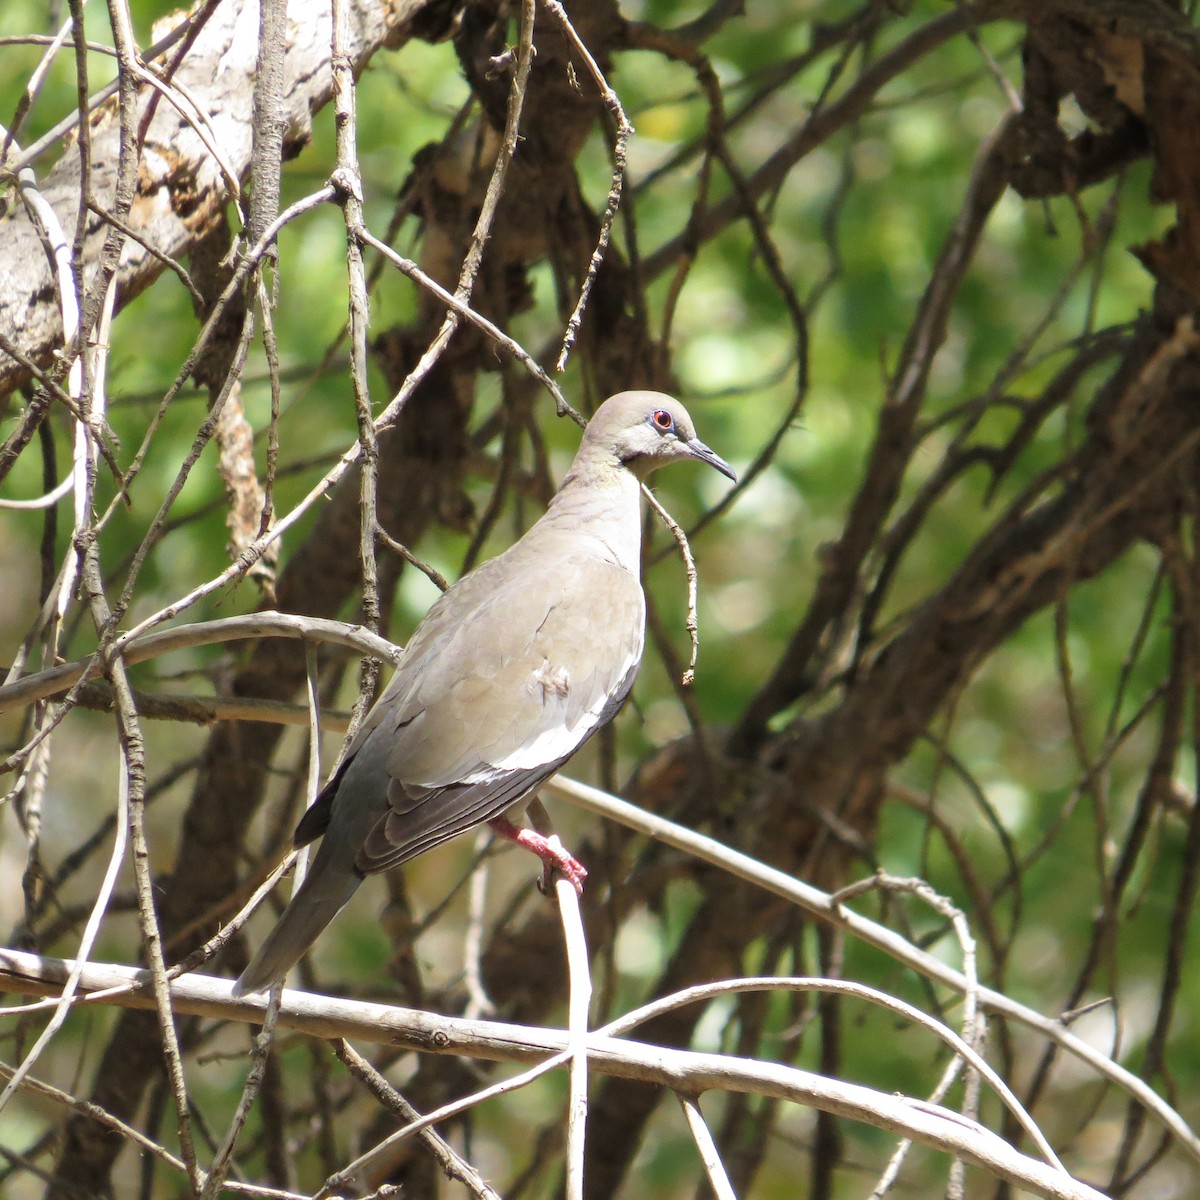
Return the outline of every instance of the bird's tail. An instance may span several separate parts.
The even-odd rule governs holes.
[[[318,936],[348,901],[363,879],[357,872],[321,870],[318,861],[287,906],[278,922],[233,986],[233,996],[238,997],[263,990],[282,978],[310,947]]]

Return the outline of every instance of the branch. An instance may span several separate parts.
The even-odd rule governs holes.
[[[258,44],[258,4],[219,4],[170,78],[172,93],[190,96],[202,120],[169,104],[159,104],[144,133],[136,193],[126,221],[138,240],[125,239],[117,277],[122,305],[147,288],[165,270],[162,257],[184,258],[224,209],[229,178],[245,180],[250,168],[253,133],[252,111],[243,98],[253,93]],[[25,213],[15,210],[6,224],[5,285],[0,291],[0,329],[17,331],[16,346],[30,360],[46,365],[63,336],[54,292],[36,230]],[[287,28],[287,50],[282,105],[287,124],[286,155],[293,156],[308,141],[312,113],[326,104],[331,95],[329,6],[291,13]],[[424,7],[424,0],[402,0],[386,5],[359,0],[352,4],[351,33],[346,49],[357,75],[385,41],[395,45],[410,19]],[[112,121],[91,131],[90,197],[102,210],[115,207],[120,126]],[[78,155],[71,149],[49,170],[40,191],[59,213],[72,214],[79,209]],[[0,396],[5,396],[29,376],[21,361],[0,353]],[[86,237],[83,260],[95,263],[111,227],[98,221]],[[219,157],[203,129],[209,120],[219,125]],[[154,89],[144,86],[138,98],[139,118],[146,112]]]
[[[151,720],[166,720],[205,726],[227,721],[252,721],[278,725],[311,726],[310,709],[304,705],[255,698],[153,693],[133,688],[131,692],[139,716]],[[107,682],[98,680],[84,684],[74,696],[75,706],[89,711],[112,712],[114,707],[113,689]],[[351,714],[344,711],[322,710],[319,716],[319,728],[325,732],[345,734],[350,726]]]
[[[399,656],[398,647],[360,626],[327,619],[275,612],[262,612],[251,615],[213,620],[135,636],[124,635],[115,639],[110,654],[111,658],[121,657],[128,666],[177,650],[210,644],[268,637],[289,637],[307,641],[337,644],[395,664]],[[72,661],[0,686],[0,712],[66,691],[80,680],[100,674],[103,668],[89,659]]]
[[[788,900],[831,925],[843,929],[928,978],[965,994],[971,986],[966,976],[884,926],[845,908],[836,897],[705,836],[594,788],[556,774],[543,788],[551,793],[693,855]],[[978,987],[979,1006],[1009,1017],[1040,1033],[1124,1089],[1167,1127],[1193,1159],[1200,1162],[1200,1139],[1177,1112],[1153,1091],[1146,1082],[1071,1033],[1060,1020],[1048,1018],[996,990]]]
[[[905,1136],[986,1170],[998,1178],[1052,1200],[1104,1200],[1103,1193],[1013,1149],[996,1134],[950,1110],[778,1064],[629,1042],[595,1033],[588,1036],[588,1062],[595,1071],[666,1087],[689,1096],[715,1089],[761,1095],[805,1105]],[[488,1061],[533,1062],[569,1050],[570,1038],[561,1030],[448,1017],[386,1005],[342,1000],[286,989],[280,1004],[278,1026],[320,1038],[353,1038],[398,1049],[470,1057]],[[231,981],[193,974],[171,983],[172,1004],[177,1013],[260,1024],[267,1000],[231,999]],[[71,962],[0,949],[0,990],[35,995],[53,994],[75,966]],[[78,986],[81,994],[121,984],[149,983],[148,971],[93,963],[82,969]],[[122,1007],[153,1008],[154,998],[146,990],[113,997]]]

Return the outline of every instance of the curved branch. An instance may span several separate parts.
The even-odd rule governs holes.
[[[340,645],[365,655],[378,658],[395,665],[401,652],[398,647],[361,626],[323,618],[268,611],[244,616],[212,620],[135,636],[125,635],[115,640],[108,657],[121,657],[128,666],[180,649],[241,640],[281,637]],[[0,687],[0,712],[62,693],[78,682],[99,675],[104,668],[93,659],[81,659],[59,665]]]
[[[593,787],[556,774],[544,787],[550,792],[697,857],[788,900],[826,922],[854,935],[928,978],[962,993],[970,987],[967,978],[936,956],[921,949],[889,928],[845,908],[838,898],[693,830],[676,824]],[[1138,1077],[1069,1031],[1061,1021],[1049,1018],[995,990],[980,985],[977,998],[981,1007],[1011,1018],[1035,1030],[1080,1059],[1134,1097],[1167,1128],[1192,1158],[1200,1162],[1200,1139],[1177,1112]]]
[[[782,1065],[724,1055],[669,1049],[591,1033],[587,1042],[589,1064],[595,1071],[664,1086],[692,1096],[712,1089],[751,1093],[810,1106],[896,1133],[982,1168],[1001,1179],[1053,1200],[1104,1200],[1103,1193],[1014,1149],[991,1131],[948,1109]],[[448,1017],[393,1006],[342,1000],[284,989],[279,1009],[278,1026],[319,1038],[346,1037],[420,1052],[471,1057],[489,1061],[536,1062],[568,1050],[569,1036],[561,1030]],[[175,1012],[254,1024],[261,1021],[267,1000],[231,999],[231,981],[191,974],[171,983],[172,1000]],[[17,951],[0,950],[0,990],[37,994],[53,993],[74,964]],[[89,964],[80,976],[80,992],[150,980],[147,971],[109,965]],[[122,1007],[153,1007],[153,996],[146,990],[113,997]]]

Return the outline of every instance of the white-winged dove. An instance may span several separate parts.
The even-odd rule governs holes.
[[[511,548],[468,573],[438,599],[415,631],[390,683],[369,713],[338,769],[300,821],[293,838],[297,847],[324,835],[306,878],[273,930],[234,986],[235,996],[258,991],[284,976],[349,899],[366,875],[391,868],[481,823],[539,854],[581,890],[586,870],[557,844],[506,818],[621,708],[637,674],[644,643],[644,599],[640,582],[640,483],[652,470],[672,461],[698,459],[734,479],[730,466],[697,438],[685,407],[662,392],[632,391],[609,397],[589,422],[573,464],[545,514]]]

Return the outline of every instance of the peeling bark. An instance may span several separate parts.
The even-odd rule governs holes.
[[[145,241],[170,258],[181,259],[222,217],[231,201],[229,179],[194,124],[160,95],[142,144],[135,196],[127,223],[139,240],[126,238],[118,272],[119,304],[127,303],[153,283],[166,268],[139,243]],[[251,101],[258,42],[257,0],[228,1],[219,5],[172,77],[201,105],[211,143],[236,181],[244,184],[250,168],[253,134]],[[62,340],[62,326],[54,283],[35,227],[21,202],[11,195],[0,218],[0,328],[31,361],[47,368]],[[293,6],[288,22],[283,107],[287,130],[283,142],[285,157],[295,156],[310,139],[312,115],[331,99],[329,8],[318,6]],[[424,0],[397,0],[383,5],[375,0],[353,0],[351,55],[359,72],[383,45],[398,47],[407,36],[408,26],[424,7]],[[119,127],[113,102],[105,102],[91,115],[89,193],[99,209],[107,211],[115,194]],[[37,185],[68,229],[73,227],[80,202],[81,179],[79,157],[70,146]],[[91,280],[109,225],[95,213],[89,213],[84,255],[84,286]],[[29,379],[20,363],[0,350],[0,398]],[[138,112],[143,115],[154,92],[143,86]]]

